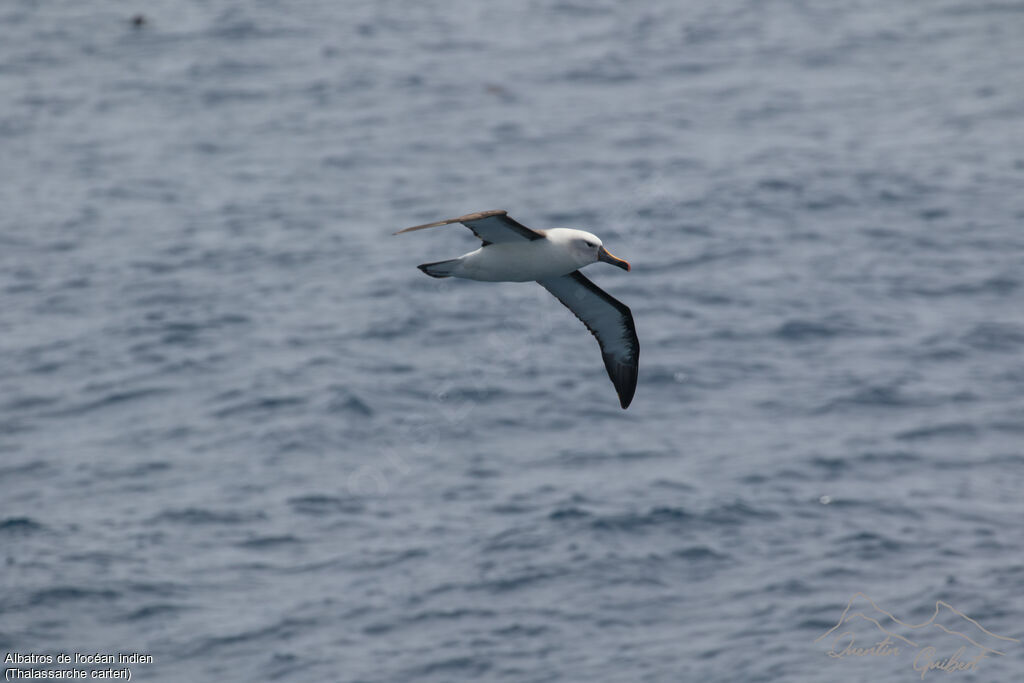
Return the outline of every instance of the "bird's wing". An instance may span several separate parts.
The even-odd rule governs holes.
[[[596,338],[599,344],[607,371],[615,387],[623,409],[628,407],[635,392],[638,374],[639,344],[632,315],[629,307],[603,291],[577,270],[570,274],[538,281],[544,287],[576,315]]]
[[[544,233],[529,228],[508,217],[505,210],[493,210],[469,214],[459,217],[416,226],[400,230],[396,234],[455,223],[461,223],[472,230],[485,244],[538,240],[545,237]]]

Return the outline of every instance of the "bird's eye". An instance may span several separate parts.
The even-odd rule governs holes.
[[[592,248],[597,246],[596,244],[589,241],[585,241],[586,246],[590,247]]]

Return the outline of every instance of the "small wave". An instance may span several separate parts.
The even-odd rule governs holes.
[[[375,636],[389,633],[396,629],[398,625],[393,622],[374,622],[363,627],[362,632],[366,635]]]
[[[478,656],[469,656],[467,657],[456,657],[438,660],[409,671],[409,676],[403,680],[416,680],[422,677],[435,676],[452,676],[457,675],[461,677],[467,676],[471,678],[476,678],[485,674],[492,668],[492,663]]]
[[[344,391],[335,391],[336,395],[329,401],[327,409],[332,413],[348,413],[364,417],[370,417],[376,412],[357,395]]]
[[[568,81],[598,84],[617,84],[637,79],[637,74],[620,59],[614,56],[607,56],[588,64],[570,69],[561,76]]]
[[[498,615],[496,611],[484,608],[457,608],[448,610],[426,610],[413,615],[408,618],[408,621],[413,623],[437,621],[443,621],[456,620],[468,618],[490,619]]]
[[[286,501],[296,513],[314,516],[322,516],[332,514],[351,514],[363,512],[365,508],[364,504],[356,499],[314,494],[291,498]]]
[[[259,102],[268,99],[271,95],[270,91],[248,88],[221,88],[207,90],[203,92],[201,98],[204,105],[209,106],[214,106],[226,103],[238,102],[247,103]]]
[[[471,587],[483,590],[492,593],[501,593],[519,590],[528,586],[533,586],[564,575],[564,571],[531,567],[509,576],[484,581]]]
[[[816,634],[825,632],[832,628],[836,625],[834,620],[830,620],[812,617],[802,620],[795,625],[797,629]]]
[[[683,61],[671,63],[664,66],[659,69],[660,73],[670,76],[682,76],[701,75],[721,67],[721,62],[710,61]]]
[[[455,402],[476,404],[489,402],[507,395],[503,389],[497,388],[451,387],[432,394],[437,401],[450,403]]]
[[[702,546],[693,546],[673,551],[670,556],[692,562],[723,561],[731,559],[729,555],[720,553],[709,547],[701,545]]]
[[[691,492],[696,491],[697,487],[685,482],[667,479],[658,479],[651,484],[656,487],[664,488],[676,491]]]
[[[271,69],[273,64],[267,61],[244,61],[237,59],[226,58],[214,61],[196,63],[188,68],[188,76],[193,79],[207,79],[220,80],[224,78],[236,78],[248,75],[258,75]]]
[[[1024,462],[1024,455],[1013,453],[1002,453],[1000,454],[994,454],[984,459],[974,460],[963,459],[941,460],[935,462],[935,467],[942,470],[957,469],[974,469],[981,466],[994,466],[999,469],[1012,470],[1018,469]]]
[[[989,424],[990,428],[996,431],[1017,434],[1024,434],[1024,418],[1016,421],[994,421]]]
[[[181,595],[187,592],[186,587],[182,584],[166,581],[138,581],[125,584],[124,588],[129,591],[149,596],[166,597]],[[111,559],[116,560],[122,559],[117,554],[113,554]]]
[[[164,618],[178,613],[184,611],[184,607],[180,605],[169,603],[154,603],[136,609],[126,614],[123,618],[129,621],[136,621],[154,618]]]
[[[824,414],[851,408],[866,407],[877,407],[889,409],[899,407],[906,407],[914,405],[921,405],[921,401],[911,399],[901,393],[900,387],[894,386],[870,386],[861,388],[849,394],[831,400],[815,411],[819,414]]]
[[[501,476],[501,472],[497,469],[486,467],[480,467],[477,466],[468,468],[465,472],[466,476],[477,479],[493,479]],[[498,507],[493,508],[497,511]]]
[[[496,628],[491,630],[492,634],[503,638],[510,637],[518,637],[531,638],[543,635],[551,630],[549,627],[537,624],[526,625],[517,623],[507,626]]]
[[[950,296],[974,296],[991,294],[992,295],[1003,296],[1011,294],[1018,290],[1021,285],[1019,281],[1013,278],[1005,276],[996,276],[978,281],[968,282],[958,282],[953,284],[940,286],[918,286],[907,289],[909,293],[920,296],[932,298],[940,298]]]
[[[739,525],[753,520],[778,518],[777,513],[752,507],[741,501],[737,501],[713,507],[700,513],[687,511],[678,507],[656,507],[646,512],[596,517],[591,523],[592,528],[607,531],[638,531],[646,528],[669,525],[706,526]]]
[[[818,571],[816,577],[830,580],[839,579],[848,579],[860,576],[860,571],[843,565],[830,565]]]
[[[582,519],[592,517],[591,513],[577,507],[572,506],[557,509],[549,514],[548,518],[553,521],[574,520]]]
[[[357,335],[357,339],[368,340],[391,340],[409,335],[427,327],[427,318],[419,311],[412,311],[405,317],[393,317],[373,323]]]
[[[246,401],[214,411],[213,415],[221,419],[238,415],[257,413],[272,412],[302,406],[308,402],[305,398],[296,396],[282,396],[280,397],[265,397]]]
[[[0,534],[11,535],[26,535],[39,532],[45,529],[44,525],[29,517],[10,517],[0,521]]]
[[[508,551],[528,551],[544,547],[550,543],[550,538],[546,536],[538,529],[530,527],[520,527],[507,529],[489,538],[483,547],[486,553],[494,553]]]
[[[33,396],[29,395],[14,398],[8,401],[0,407],[0,411],[19,411],[32,410],[38,408],[44,408],[56,404],[60,399],[56,396]]]
[[[804,184],[795,181],[778,178],[766,178],[758,182],[758,187],[762,189],[774,192],[785,192],[798,193],[804,190]]]
[[[872,451],[860,453],[857,457],[859,461],[867,463],[885,463],[889,464],[900,463],[916,463],[922,461],[922,456],[913,452],[905,451],[884,451],[880,452]]]
[[[78,416],[111,407],[160,396],[172,393],[172,389],[164,387],[150,387],[132,390],[116,391],[107,394],[95,400],[81,404],[64,410],[57,411],[52,415],[61,416]]]
[[[851,198],[845,195],[836,193],[833,193],[809,200],[804,203],[804,207],[811,211],[825,211],[842,207],[856,204]]]
[[[89,563],[106,570],[118,561],[119,557],[116,553],[97,550],[85,551],[87,552],[70,553],[63,555],[62,559],[67,562],[72,563]]]
[[[26,475],[35,476],[40,475],[42,471],[48,468],[49,464],[43,460],[35,460],[27,463],[5,467],[0,467],[0,479],[4,479],[21,475]]]
[[[948,217],[950,214],[949,210],[939,207],[925,209],[919,212],[919,217],[923,220],[929,222]]]
[[[680,508],[668,507],[658,507],[644,513],[629,513],[617,515],[609,515],[597,517],[591,524],[593,528],[604,531],[631,531],[657,525],[674,524],[685,522],[696,521],[696,517]]]
[[[241,524],[265,518],[264,514],[260,512],[216,511],[199,508],[187,508],[175,510],[168,510],[161,513],[150,520],[154,522],[169,522],[194,525],[215,524]]]
[[[237,547],[256,550],[269,549],[303,543],[301,539],[289,534],[285,535],[267,536],[256,537],[237,543]]]
[[[381,570],[411,560],[427,557],[429,553],[425,548],[413,548],[408,550],[396,551],[381,551],[373,554],[372,559],[363,560],[355,564],[353,568],[359,570]]]
[[[836,554],[845,554],[851,552],[850,545],[854,555],[861,559],[876,559],[885,555],[901,552],[905,549],[905,544],[882,535],[870,532],[862,532],[839,539],[838,543],[840,547]]]
[[[1024,5],[1016,2],[966,2],[956,5],[952,5],[941,10],[939,13],[961,17],[961,16],[990,14],[1003,15],[1009,14],[1015,12],[1024,12]]]
[[[602,6],[598,3],[580,2],[572,2],[568,0],[561,0],[555,3],[550,7],[553,11],[571,15],[575,17],[588,17],[605,16],[613,12],[609,5]]]
[[[514,503],[502,503],[489,507],[490,511],[500,515],[519,515],[531,512],[534,508],[531,506]]]
[[[959,437],[964,438],[972,438],[978,435],[978,429],[972,424],[964,422],[953,422],[923,427],[904,431],[896,434],[895,438],[904,441],[912,441],[939,438]]]
[[[611,452],[605,451],[563,451],[558,458],[560,463],[575,465],[587,465],[613,461],[632,461],[650,459],[670,456],[672,453],[652,450],[638,450],[634,451]]]
[[[819,456],[811,459],[809,464],[826,471],[829,475],[838,476],[841,472],[849,467],[848,463],[845,459],[837,457],[831,458]]]
[[[69,586],[60,586],[40,590],[31,594],[28,602],[29,606],[50,606],[75,601],[109,601],[118,599],[121,595],[118,591],[107,589],[94,589]]]
[[[804,341],[814,339],[831,338],[839,335],[844,331],[842,327],[826,323],[798,319],[785,322],[775,330],[775,336],[783,339],[795,341]]]
[[[736,501],[713,508],[700,516],[702,520],[715,525],[726,524],[730,525],[741,524],[751,520],[773,520],[779,517],[778,513],[762,509],[755,508],[742,501]]]
[[[118,469],[107,470],[102,472],[103,478],[126,478],[147,477],[152,474],[169,470],[173,467],[170,463],[163,461],[154,461],[141,463]]]
[[[964,342],[968,345],[979,350],[988,351],[1000,351],[1004,352],[1019,351],[1024,345],[1024,327],[1015,324],[1005,323],[988,322],[977,325],[964,337]]]
[[[300,632],[307,631],[317,626],[317,622],[309,619],[298,619],[286,618],[265,627],[226,635],[202,638],[191,646],[185,649],[188,656],[195,657],[209,657],[212,653],[224,650],[232,646],[264,642],[268,644],[277,644],[285,640],[296,637]]]
[[[603,217],[599,212],[583,207],[573,210],[559,210],[547,212],[545,216],[548,225],[596,225],[601,223]],[[612,231],[607,231],[611,236],[615,233]]]
[[[221,13],[208,31],[209,37],[232,41],[260,40],[269,39],[291,37],[301,40],[307,36],[307,32],[299,29],[277,25],[271,25],[269,21],[259,21],[249,16],[240,8],[231,8]]]

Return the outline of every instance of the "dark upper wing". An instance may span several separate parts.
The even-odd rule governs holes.
[[[600,346],[605,366],[618,394],[622,409],[628,408],[635,392],[638,373],[639,344],[632,315],[629,307],[607,294],[578,271],[566,275],[539,281],[538,282],[557,298],[579,318],[596,338]]]
[[[505,210],[494,210],[469,214],[459,217],[407,228],[393,234],[398,234],[433,227],[455,223],[461,223],[471,229],[485,244],[514,242],[518,241],[544,239],[544,234],[524,226],[508,216]]]

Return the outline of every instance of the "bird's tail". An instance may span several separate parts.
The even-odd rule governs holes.
[[[437,278],[444,278],[453,276],[456,267],[461,259],[452,259],[450,260],[422,264],[417,267],[429,276]]]

